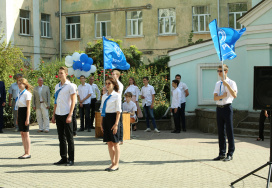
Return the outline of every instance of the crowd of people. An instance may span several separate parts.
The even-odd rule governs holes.
[[[54,108],[51,122],[56,123],[59,141],[60,153],[61,160],[53,164],[58,165],[64,164],[68,166],[74,165],[74,138],[78,132],[87,130],[89,132],[94,128],[95,106],[97,100],[101,100],[100,110],[101,116],[101,130],[103,133],[103,140],[108,146],[109,155],[111,160],[111,165],[104,170],[109,171],[115,171],[119,169],[120,149],[120,144],[123,144],[123,132],[122,113],[130,113],[130,122],[133,123],[139,118],[143,117],[139,102],[139,96],[142,100],[142,106],[146,121],[146,128],[145,132],[151,132],[150,123],[150,118],[154,129],[154,133],[159,133],[154,116],[155,91],[154,87],[149,84],[149,77],[143,77],[143,87],[139,89],[133,77],[129,78],[129,84],[123,93],[124,87],[120,80],[120,72],[116,69],[105,81],[105,87],[102,88],[102,98],[99,89],[94,82],[94,76],[89,77],[89,83],[86,83],[87,78],[83,75],[80,76],[80,86],[70,82],[67,67],[59,67],[58,77],[60,81],[55,87],[54,98]],[[26,79],[20,74],[15,75],[17,81],[11,85],[8,91],[9,95],[8,101],[13,110],[14,123],[16,131],[20,131],[25,153],[18,159],[24,159],[31,158],[30,149],[29,127],[31,104],[32,99],[32,107],[36,112],[37,121],[39,125],[38,133],[42,132],[47,133],[50,131],[49,121],[50,95],[50,91],[49,87],[43,84],[43,78],[38,78],[38,86],[33,89]],[[235,149],[233,131],[233,119],[232,102],[237,96],[237,87],[236,82],[227,78],[228,68],[225,64],[224,67],[219,66],[217,72],[222,79],[215,84],[214,97],[217,106],[216,110],[217,118],[219,149],[219,155],[213,160],[220,160],[229,161],[233,159],[233,154]],[[177,74],[172,82],[171,96],[172,95],[171,109],[174,118],[175,128],[171,133],[179,133],[182,131],[186,132],[185,108],[186,104],[186,98],[189,94],[187,85],[181,81],[181,75]],[[0,82],[0,130],[3,134],[3,108],[6,104],[5,82]],[[80,120],[80,127],[77,131],[77,125],[76,116],[75,115],[79,108]],[[226,143],[225,132],[226,131],[229,145],[226,157]],[[268,117],[267,112],[263,111],[264,117]],[[263,139],[261,133],[259,140]],[[136,131],[137,127],[132,128]],[[122,105],[122,97],[124,101]]]

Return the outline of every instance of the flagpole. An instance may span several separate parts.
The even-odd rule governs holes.
[[[223,75],[223,80],[225,80],[224,65],[223,62],[223,60],[221,61],[222,65],[222,69]]]
[[[105,50],[104,45],[104,37],[102,37],[103,49],[103,83],[105,88],[105,66],[104,57],[105,53],[104,48]]]

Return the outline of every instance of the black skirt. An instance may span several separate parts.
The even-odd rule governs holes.
[[[103,116],[103,132],[104,130],[103,138],[103,142],[112,142],[117,143],[119,142],[120,132],[120,125],[118,122],[118,129],[116,134],[114,136],[113,131],[112,129],[111,131],[111,129],[115,123],[116,119],[116,113],[107,113],[106,113],[104,118]]]
[[[26,126],[25,124],[27,113],[27,107],[19,107],[18,110],[18,123],[19,131],[22,132],[29,132],[29,125]]]

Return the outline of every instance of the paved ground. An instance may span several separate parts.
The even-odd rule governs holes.
[[[127,141],[121,147],[121,157],[120,170],[115,172],[107,172],[103,170],[110,164],[107,147],[101,140],[94,137],[94,131],[90,133],[86,132],[78,133],[78,137],[75,138],[75,166],[70,167],[64,166],[55,166],[51,164],[60,159],[57,135],[55,125],[51,125],[51,129],[50,133],[36,133],[38,126],[31,126],[30,134],[32,142],[31,149],[32,159],[18,160],[17,157],[23,154],[23,149],[19,133],[8,129],[4,130],[5,134],[0,134],[0,187],[114,187],[209,187],[230,187],[230,183],[245,174],[267,162],[269,157],[269,139],[259,143],[252,138],[242,138],[236,137],[236,151],[232,162],[212,161],[211,159],[218,155],[217,135],[203,133],[191,130],[185,133],[177,134],[171,134],[168,130],[158,134],[139,131],[133,132],[139,138]],[[255,176],[251,176],[233,186],[235,187],[266,187],[266,180]],[[267,177],[268,171],[268,166],[256,174]]]

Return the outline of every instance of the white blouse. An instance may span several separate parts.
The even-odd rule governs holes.
[[[124,102],[123,105],[123,111],[126,112],[124,111],[128,112],[132,113],[130,112],[136,112],[137,111],[137,107],[135,103],[132,101],[128,102],[130,103]],[[136,118],[136,114],[132,115],[134,116],[131,115],[131,118],[132,116],[135,120]]]
[[[136,101],[138,101],[138,99],[140,91],[138,87],[134,85],[131,85],[126,89],[124,94],[128,92],[131,92],[133,96],[136,96]]]
[[[110,94],[112,95],[107,101],[106,107],[106,111],[104,112],[109,113],[116,113],[118,110],[118,112],[122,112],[121,105],[122,105],[121,102],[121,94],[118,93],[114,91]],[[100,109],[101,114],[102,113],[103,105],[104,105],[104,101],[108,98],[109,94],[107,93],[103,95],[102,98]]]
[[[28,100],[31,101],[32,95],[29,91],[26,90],[20,97],[18,100],[18,107],[27,107],[27,102]]]

